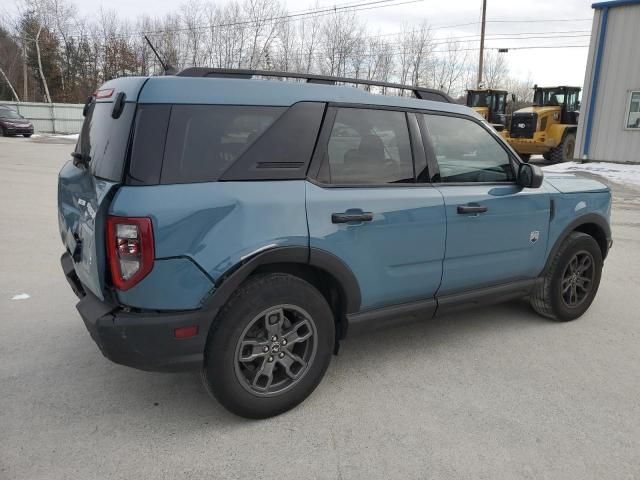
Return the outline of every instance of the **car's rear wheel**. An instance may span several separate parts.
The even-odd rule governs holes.
[[[550,158],[553,163],[558,163],[572,161],[574,156],[575,144],[576,138],[575,133],[566,133],[563,138],[560,144],[555,148],[550,151]]]
[[[232,297],[217,317],[207,343],[203,372],[203,380],[208,390],[222,405],[235,414],[249,418],[265,418],[280,414],[298,405],[316,388],[329,365],[333,349],[335,332],[333,314],[322,294],[306,281],[288,274],[272,273],[249,278]]]
[[[529,154],[519,154],[519,156],[523,162],[529,162],[531,155]]]
[[[540,284],[533,293],[530,299],[532,307],[540,314],[557,321],[568,321],[578,318],[589,308],[595,297],[599,286],[603,264],[602,253],[598,244],[592,236],[579,232],[572,232],[560,247]]]

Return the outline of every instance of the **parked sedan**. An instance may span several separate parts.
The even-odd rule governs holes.
[[[2,136],[21,135],[28,138],[34,133],[34,125],[14,110],[4,107],[0,107],[0,133]]]

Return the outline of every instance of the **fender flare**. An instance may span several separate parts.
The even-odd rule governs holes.
[[[286,246],[282,247],[275,247],[256,254],[233,267],[216,281],[216,287],[210,295],[203,301],[203,308],[211,313],[212,320],[218,312],[245,279],[260,266],[281,263],[308,265],[328,273],[336,279],[345,299],[345,314],[354,313],[360,310],[361,300],[361,294],[359,284],[352,270],[338,257],[324,250],[311,247],[293,246]]]
[[[565,227],[558,237],[553,246],[550,250],[544,267],[541,273],[541,276],[545,275],[548,271],[555,256],[562,244],[573,231],[586,224],[595,224],[604,234],[607,242],[606,249],[603,253],[603,259],[606,257],[607,251],[611,241],[611,229],[609,224],[603,216],[595,213],[590,213],[577,218]]]

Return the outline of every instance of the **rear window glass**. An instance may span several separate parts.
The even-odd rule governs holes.
[[[172,107],[162,171],[161,183],[180,183],[216,181],[242,153],[264,133],[286,109],[285,107],[177,105]]]
[[[135,103],[127,103],[118,119],[113,119],[111,115],[113,103],[94,103],[89,108],[82,127],[78,142],[76,146],[76,151],[90,157],[89,169],[97,177],[112,181],[118,182],[122,181],[123,169],[126,157],[132,121],[135,111]]]

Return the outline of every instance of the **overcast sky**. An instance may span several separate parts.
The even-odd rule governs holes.
[[[488,0],[487,17],[486,48],[509,48],[507,55],[511,74],[524,79],[530,76],[534,83],[541,85],[561,84],[582,86],[588,48],[559,48],[517,49],[518,47],[539,46],[565,46],[569,45],[588,46],[593,14],[590,0]],[[449,37],[462,37],[473,42],[472,47],[477,48],[479,44],[478,37],[468,37],[478,34],[482,0],[423,0],[414,3],[374,9],[359,12],[360,18],[366,22],[370,30],[391,33],[399,31],[403,23],[418,24],[424,20],[428,21],[436,38],[445,40]],[[123,17],[131,18],[144,13],[154,16],[159,16],[177,9],[180,2],[175,0],[74,0],[81,13],[89,15],[102,4],[105,8],[117,10]],[[284,0],[290,11],[314,8],[315,0]],[[321,7],[347,3],[348,0],[319,0]],[[478,57],[478,51],[470,51],[469,54]],[[548,38],[549,33],[562,37]],[[527,38],[513,39],[514,34]],[[471,25],[450,27],[454,25],[475,23]],[[547,38],[531,38],[543,35]],[[219,4],[226,0],[218,0]]]

